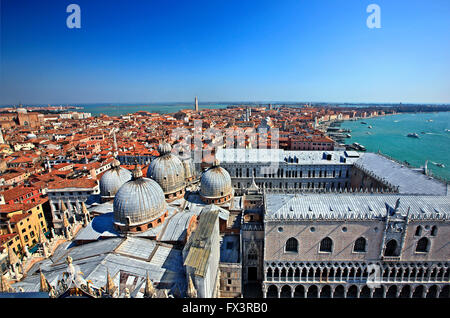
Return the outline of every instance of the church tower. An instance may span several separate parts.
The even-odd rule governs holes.
[[[199,111],[198,106],[198,99],[196,95],[195,100],[195,111],[198,112]]]

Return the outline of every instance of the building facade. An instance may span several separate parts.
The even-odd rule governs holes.
[[[450,202],[448,196],[362,195],[268,195],[265,199],[264,266],[263,291],[264,297],[298,297],[315,298],[348,297],[346,298],[448,297],[449,287],[449,263],[450,247],[447,242],[450,232]]]
[[[99,186],[95,180],[91,179],[69,179],[55,182],[49,184],[47,192],[51,209],[52,217],[52,221],[56,230],[61,230],[63,227],[64,212],[68,219],[74,218],[79,219],[82,217],[82,203],[86,201],[89,197],[100,193]]]

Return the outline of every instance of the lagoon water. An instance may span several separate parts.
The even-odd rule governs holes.
[[[183,109],[194,109],[194,103],[166,103],[164,104],[84,104],[77,104],[77,106],[83,107],[83,111],[91,113],[93,116],[97,116],[101,114],[105,114],[111,116],[117,116],[135,113],[139,111],[145,111],[153,113],[175,113]],[[230,105],[235,105],[237,104],[220,103],[222,104],[214,103],[199,103],[199,109],[212,109],[225,108]]]
[[[351,129],[351,138],[346,138],[346,144],[357,142],[365,146],[368,152],[377,152],[379,149],[382,153],[401,161],[406,161],[414,167],[422,167],[427,159],[428,161],[428,168],[433,174],[449,181],[450,179],[450,112],[402,114],[371,118],[355,121],[345,121],[340,127]],[[406,137],[410,133],[417,133],[420,138],[416,138]],[[444,164],[445,167],[440,167],[436,165],[438,163]],[[361,124],[362,120],[368,124]],[[370,130],[368,126],[374,127]]]

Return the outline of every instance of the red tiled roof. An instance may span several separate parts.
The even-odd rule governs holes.
[[[31,213],[25,213],[21,214],[16,214],[12,216],[9,220],[11,224],[13,224],[17,223],[26,218],[32,215]]]
[[[21,197],[29,193],[33,193],[31,192],[36,191],[40,190],[34,187],[26,187],[18,186],[20,187],[15,187],[11,189],[4,191],[3,194],[5,201],[6,202],[10,202],[8,201],[14,200],[19,197]]]
[[[2,245],[7,242],[19,234],[15,233],[11,233],[13,234],[6,234],[0,235],[0,245]]]
[[[81,179],[67,179],[59,181],[56,181],[49,183],[48,188],[49,190],[52,189],[77,188],[94,188],[97,184],[95,180],[91,179],[79,178]]]
[[[22,204],[8,204],[6,205],[0,205],[0,213],[5,213],[5,214],[18,211],[23,210],[24,205]]]
[[[61,164],[54,165],[53,168],[57,170],[68,166],[69,166],[74,164],[68,163],[59,163]]]

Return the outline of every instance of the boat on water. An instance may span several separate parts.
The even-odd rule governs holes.
[[[351,134],[346,134],[346,136],[345,134],[346,138],[351,138]]]
[[[366,148],[362,145],[356,142],[352,144],[352,147],[357,150],[362,151],[366,151]]]
[[[362,121],[361,124],[368,124],[366,122]]]
[[[441,168],[445,168],[445,165],[442,163],[431,162],[433,163],[433,164]]]
[[[399,120],[394,120],[394,124],[395,123],[399,122]]]
[[[431,119],[427,120],[427,122],[434,122],[432,121],[434,120]]]
[[[370,124],[368,127],[369,129],[373,128]]]
[[[371,133],[370,132],[366,132],[366,134],[371,135]]]
[[[416,133],[410,133],[406,136],[409,137],[416,138],[420,138],[418,134]]]

